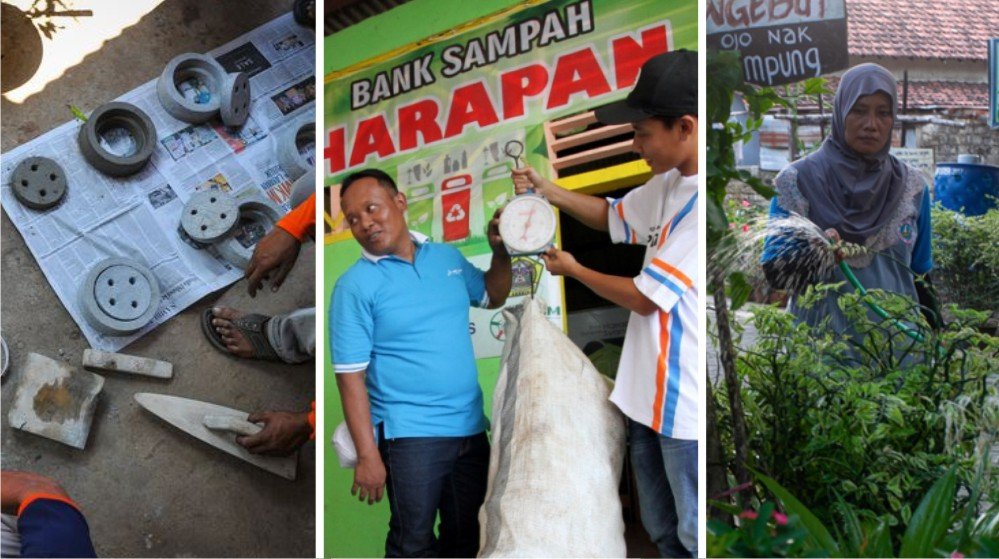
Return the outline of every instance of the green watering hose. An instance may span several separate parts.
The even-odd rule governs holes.
[[[911,338],[919,342],[924,342],[925,338],[921,333],[895,318],[890,316],[885,310],[876,303],[868,298],[868,293],[866,289],[856,277],[848,264],[844,261],[840,261],[839,266],[844,275],[862,297],[864,301],[870,309],[883,319],[890,319],[894,325]]]

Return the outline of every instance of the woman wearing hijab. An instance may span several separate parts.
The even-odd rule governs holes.
[[[831,134],[816,152],[789,165],[775,178],[776,195],[771,202],[770,222],[796,213],[815,223],[830,239],[860,245],[866,249],[861,254],[844,257],[863,286],[908,296],[931,309],[936,307],[928,290],[928,276],[917,282],[914,275],[926,275],[932,269],[930,207],[930,195],[920,173],[890,154],[891,135],[896,116],[897,97],[895,77],[884,68],[875,64],[860,64],[843,73],[834,101]],[[801,240],[777,235],[768,239],[762,261],[768,280],[774,287],[796,291],[806,283],[834,283],[846,280],[837,266],[818,277],[802,257]],[[828,317],[830,327],[839,333],[853,331],[836,301],[838,295],[833,293],[809,309],[799,307],[794,297],[788,308],[801,320],[815,326]],[[933,325],[937,316],[929,311],[927,317]]]

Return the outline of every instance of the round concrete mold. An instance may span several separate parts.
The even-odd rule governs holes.
[[[66,192],[67,184],[65,173],[59,164],[51,159],[43,157],[29,157],[16,166],[11,176],[11,186],[14,194],[18,201],[27,207],[37,210],[46,210],[57,205]]]
[[[222,90],[222,97],[220,105],[220,116],[225,125],[231,127],[241,127],[248,118],[251,99],[249,81],[246,73],[227,74]]]
[[[139,318],[149,307],[152,295],[152,290],[148,281],[142,276],[136,273],[133,267],[122,265],[116,265],[102,271],[98,276],[95,285],[95,297],[100,310],[113,318],[124,321],[130,321]]]
[[[184,53],[175,57],[166,65],[157,83],[157,95],[164,109],[175,118],[186,122],[199,123],[209,120],[218,113],[226,78],[226,71],[214,58],[196,53]]]
[[[180,222],[183,229],[193,241],[203,244],[211,244],[225,237],[236,227],[239,216],[238,208],[232,196],[216,190],[208,190],[194,194],[183,208]]]
[[[313,119],[298,125],[293,125],[286,129],[278,138],[277,154],[279,163],[287,176],[293,181],[300,177],[313,167],[301,152],[301,148],[309,144],[315,144],[315,123]]]
[[[239,223],[234,233],[224,240],[215,245],[219,253],[224,259],[238,268],[245,269],[248,265],[256,245],[275,225],[280,219],[282,214],[279,208],[268,202],[257,200],[252,200],[239,204]]]
[[[126,176],[136,173],[146,165],[152,154],[156,143],[156,133],[154,125],[148,115],[136,106],[121,102],[110,102],[95,109],[81,128],[78,137],[78,143],[81,151],[88,163],[103,173],[114,176]]]
[[[136,261],[124,258],[110,258],[99,263],[89,271],[86,279],[79,292],[79,304],[87,321],[97,330],[110,335],[126,335],[139,330],[151,320],[157,311],[160,297],[160,291],[157,279],[149,269]]]

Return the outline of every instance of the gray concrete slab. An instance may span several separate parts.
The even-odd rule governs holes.
[[[85,512],[99,556],[217,556],[274,557],[313,556],[315,548],[315,446],[309,442],[300,457],[298,481],[290,482],[204,444],[145,413],[131,398],[135,392],[159,392],[204,400],[239,409],[306,409],[315,392],[313,363],[294,366],[236,360],[213,350],[199,330],[200,311],[218,303],[270,314],[312,304],[314,300],[315,246],[307,243],[295,269],[277,294],[266,291],[250,300],[243,281],[220,293],[212,294],[122,351],[174,363],[174,378],[168,381],[107,374],[86,450],[80,450],[12,429],[2,413],[2,468],[35,471],[59,480]],[[2,151],[7,151],[70,119],[67,103],[88,111],[158,75],[167,61],[182,51],[205,52],[290,10],[291,1],[235,0],[168,0],[20,106],[2,100]],[[19,234],[4,213],[2,220],[2,330],[12,352],[11,369],[2,382],[2,405],[8,410],[28,352],[37,352],[80,368],[86,341],[46,281]],[[73,3],[76,9],[107,7],[114,3],[78,1]]]

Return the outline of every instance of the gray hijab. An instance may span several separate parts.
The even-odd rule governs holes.
[[[885,92],[891,99],[893,123],[896,117],[897,99],[895,79],[891,73],[877,64],[866,63],[854,67],[843,74],[834,99],[832,130],[818,151],[792,164],[798,172],[797,187],[809,204],[809,218],[823,229],[836,228],[843,239],[852,243],[862,244],[888,223],[904,194],[907,175],[906,166],[889,153],[891,140],[877,153],[867,156],[859,154],[847,145],[845,138],[844,120],[846,115],[860,97]]]

